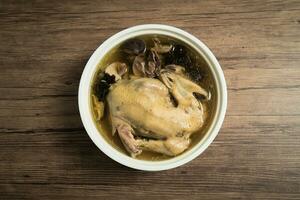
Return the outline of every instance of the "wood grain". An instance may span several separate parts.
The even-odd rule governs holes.
[[[195,1],[191,0],[179,1],[175,0],[159,1],[155,0],[111,1],[15,1],[1,0],[0,5],[0,176],[0,199],[172,199],[300,199],[300,25],[300,2],[296,0],[281,1],[273,0],[266,1],[232,0]],[[114,33],[131,26],[145,23],[159,23],[173,25],[190,32],[206,43],[219,59],[227,81],[229,94],[227,115],[219,135],[210,147],[199,157],[186,165],[173,170],[151,173],[133,170],[122,166],[111,160],[99,151],[88,137],[81,123],[77,105],[77,93],[80,76],[87,60],[97,46]]]

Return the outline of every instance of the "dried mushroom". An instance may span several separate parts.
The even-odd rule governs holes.
[[[152,77],[159,76],[159,74],[161,67],[161,62],[159,57],[157,53],[158,52],[156,52],[152,50],[150,50],[148,55],[147,64],[147,72],[149,77]]]
[[[132,68],[133,72],[134,75],[143,77],[146,76],[145,65],[146,65],[145,60],[145,56],[143,55],[138,55],[140,56],[136,56],[133,62]]]
[[[144,53],[145,53],[146,49],[146,44],[143,40],[139,39],[131,39],[126,41],[122,44],[121,49],[126,53],[132,55],[138,55]]]
[[[160,59],[155,51],[150,50],[150,51],[145,54],[147,55],[140,55],[136,56],[133,62],[132,68],[133,72],[134,75],[144,77],[155,77],[159,75],[159,72],[161,68],[161,64]]]
[[[105,69],[105,73],[115,77],[115,81],[120,80],[123,75],[127,72],[127,68],[128,69],[126,64],[124,63],[119,62],[115,62],[111,64]]]

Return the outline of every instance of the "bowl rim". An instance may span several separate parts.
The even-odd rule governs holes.
[[[93,142],[101,151],[112,159],[121,164],[134,169],[149,171],[158,171],[170,169],[180,166],[192,160],[201,154],[212,142],[218,134],[219,131],[224,120],[227,106],[227,88],[224,75],[220,65],[215,56],[205,44],[197,38],[189,33],[181,29],[172,26],[159,24],[145,24],[127,28],[113,35],[107,39],[93,52],[86,65],[81,76],[78,93],[78,103],[81,119],[86,131]],[[216,83],[217,91],[217,103],[214,118],[204,137],[193,147],[189,150],[180,155],[170,159],[161,161],[148,161],[132,158],[120,152],[109,144],[101,134],[94,123],[90,107],[90,99],[91,83],[98,64],[105,54],[110,51],[113,47],[130,38],[148,34],[159,34],[174,37],[193,47],[204,58],[211,70]]]

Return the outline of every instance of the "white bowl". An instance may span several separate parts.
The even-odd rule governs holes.
[[[171,26],[154,24],[146,24],[132,27],[124,30],[112,36],[99,46],[90,58],[85,67],[80,81],[78,97],[79,108],[82,121],[89,136],[99,149],[112,159],[123,165],[136,169],[148,171],[157,171],[171,169],[182,165],[192,160],[202,153],[212,142],[217,135],[224,119],[227,105],[227,92],[225,79],[221,68],[217,60],[213,54],[204,43],[192,35],[180,29]],[[184,42],[199,52],[206,61],[211,70],[216,83],[217,103],[215,116],[210,127],[205,135],[197,145],[180,155],[170,159],[161,161],[145,161],[132,158],[120,152],[110,145],[101,135],[93,122],[93,118],[90,107],[90,100],[91,84],[92,78],[96,70],[97,65],[106,53],[110,51],[114,47],[127,39],[146,34],[157,34],[169,36],[176,38]]]

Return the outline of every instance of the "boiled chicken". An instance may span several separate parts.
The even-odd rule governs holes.
[[[209,94],[204,89],[187,78],[182,67],[175,65],[170,65],[159,71],[159,79],[133,75],[126,79],[121,78],[123,74],[114,74],[118,78],[116,83],[111,86],[107,98],[110,116],[113,128],[113,134],[117,133],[129,154],[133,157],[139,154],[144,150],[156,152],[171,156],[178,155],[188,148],[190,144],[190,136],[202,127],[205,118],[203,105],[195,96],[195,94],[201,95],[205,98],[209,98]],[[111,74],[126,71],[119,68],[124,66],[124,65],[118,64],[121,66],[113,65],[114,69],[107,69]]]

